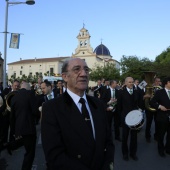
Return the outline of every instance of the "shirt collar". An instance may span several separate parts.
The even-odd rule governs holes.
[[[133,88],[129,89],[131,88],[126,87],[127,91],[129,92],[131,89],[133,92]]]
[[[87,103],[87,101],[86,96],[84,92],[84,95],[81,97],[71,91],[67,88],[67,91],[68,93],[71,97],[75,103],[77,105],[79,102],[80,98],[84,98]]]

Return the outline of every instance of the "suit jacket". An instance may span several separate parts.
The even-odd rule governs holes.
[[[139,108],[143,110],[143,99],[141,95],[139,90],[137,90],[133,89],[133,93],[131,96],[127,90],[127,88],[123,88],[123,89],[118,92],[120,92],[118,96],[117,103],[117,108],[119,113],[121,113],[122,117],[123,118],[127,117],[126,116],[130,111],[139,109]]]
[[[162,110],[158,109],[159,105],[161,105],[167,108],[168,109],[170,109],[170,100],[167,94],[165,89],[159,89],[161,90],[157,90],[154,96],[151,100],[150,103],[151,107],[154,107],[157,111],[157,121],[167,121],[168,117],[169,114],[170,116],[170,110],[166,111],[160,111]]]
[[[101,89],[102,86],[98,87],[99,86],[95,86],[94,89],[94,97],[98,98],[98,92],[100,95]]]
[[[105,103],[105,107],[108,107],[107,103],[109,102],[112,96],[111,95],[111,91],[109,87],[107,90],[106,88],[106,90],[101,99],[103,99],[101,100]],[[116,88],[115,91],[115,96],[116,100],[118,98],[118,94],[119,92]]]
[[[102,86],[100,90],[100,98],[103,98],[103,94],[104,95],[106,91],[109,87],[107,89],[107,86]]]
[[[95,134],[95,141],[90,133],[91,133],[79,110],[72,99],[67,92],[64,92],[63,95],[58,98],[53,99],[45,103],[44,103],[42,111],[41,133],[42,135],[42,143],[46,159],[49,166],[49,170],[81,170],[109,170],[109,164],[114,161],[114,143],[113,145],[111,134],[107,121],[104,107],[101,101],[91,96],[87,96],[87,98],[92,115],[94,124]]]
[[[24,89],[20,89],[14,96],[11,100],[11,123],[12,129],[14,132],[16,136],[18,136],[34,134],[36,133],[35,121],[36,115],[36,108],[37,110],[35,99],[35,94],[33,91]]]

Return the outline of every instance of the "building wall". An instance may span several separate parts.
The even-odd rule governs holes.
[[[61,65],[58,61],[52,62],[36,62],[35,60],[35,63],[27,63],[21,64],[23,63],[18,64],[14,64],[8,65],[8,77],[11,78],[12,74],[13,76],[15,72],[16,73],[16,77],[22,77],[23,73],[24,74],[27,76],[31,74],[29,73],[32,73],[32,75],[36,75],[36,72],[41,73],[42,73],[43,76],[45,72],[46,74],[48,70],[50,73],[50,68],[53,68],[53,72],[59,74],[61,73]],[[19,73],[22,72],[22,74]]]

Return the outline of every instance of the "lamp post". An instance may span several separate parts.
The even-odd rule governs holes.
[[[7,51],[7,36],[8,30],[7,32],[8,24],[8,9],[9,5],[16,5],[21,4],[34,5],[35,3],[35,1],[33,0],[26,0],[26,2],[9,2],[9,0],[6,0],[6,4],[5,15],[5,28],[3,34],[4,32],[4,56],[3,71],[3,88],[5,88],[7,84],[6,83],[6,67]]]

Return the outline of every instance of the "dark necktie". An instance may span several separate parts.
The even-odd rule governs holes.
[[[85,99],[84,98],[80,98],[79,102],[82,104],[81,111],[82,111],[82,115],[88,126],[91,132],[93,132],[92,129],[91,121],[90,118],[89,113],[86,107],[85,103]]]

